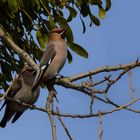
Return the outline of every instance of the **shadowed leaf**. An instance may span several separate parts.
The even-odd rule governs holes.
[[[8,1],[8,6],[12,13],[16,13],[18,10],[18,6],[19,8],[18,4],[18,0],[8,0],[7,3]]]
[[[97,26],[101,25],[100,24],[100,22],[98,18],[91,14],[90,17],[91,21]]]
[[[67,19],[68,23],[69,22],[75,17],[76,17],[77,13],[75,9],[69,6],[65,7],[68,8],[68,9],[70,13],[68,18]]]
[[[61,17],[56,17],[55,19],[57,20],[55,21],[59,23],[61,27],[65,28],[67,30],[66,33],[66,37],[68,42],[73,42],[73,34],[71,29],[67,22],[67,20]]]
[[[86,29],[85,23],[84,22],[80,16],[81,23],[82,21],[83,29],[83,33],[85,33]]]
[[[108,11],[110,9],[111,5],[111,0],[106,0],[106,6],[105,11]]]
[[[71,63],[73,59],[71,54],[69,50],[68,50],[67,54],[68,62]]]
[[[86,17],[89,13],[90,15],[90,9],[88,4],[87,6],[87,4],[84,0],[81,6],[81,13],[83,17]]]
[[[79,45],[75,43],[69,43],[68,46],[76,53],[81,56],[85,58],[88,58],[88,52],[83,48]]]
[[[43,28],[39,27],[36,33],[36,37],[41,48],[45,48],[45,45],[48,41],[48,34],[47,33]]]

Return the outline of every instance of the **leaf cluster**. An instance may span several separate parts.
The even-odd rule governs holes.
[[[48,34],[51,29],[55,27],[62,27],[67,29],[66,35],[66,39],[68,43],[68,47],[69,49],[68,54],[68,58],[69,62],[72,62],[71,50],[79,55],[83,57],[88,58],[88,54],[86,50],[82,47],[74,42],[74,38],[72,30],[69,24],[74,18],[79,17],[83,26],[83,34],[86,30],[85,17],[88,17],[90,26],[94,25],[99,26],[100,22],[99,18],[101,19],[105,17],[106,12],[110,9],[111,5],[111,1],[109,0],[52,0],[0,0],[0,26],[2,26],[6,32],[10,37],[19,47],[27,52],[35,61],[39,61],[41,57],[46,44],[48,40]],[[23,67],[24,61],[20,58],[18,54],[13,51],[4,41],[0,39],[0,88],[7,88],[7,82],[10,82],[12,79],[12,72],[16,71],[17,72]],[[93,15],[92,9],[98,7],[98,15]]]

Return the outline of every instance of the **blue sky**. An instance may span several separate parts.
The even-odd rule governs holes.
[[[82,26],[79,19],[75,19],[71,24],[75,38],[75,42],[80,44],[89,51],[89,59],[84,59],[78,56],[73,53],[73,57],[74,61],[70,64],[67,63],[61,72],[62,75],[70,76],[88,71],[94,69],[98,67],[105,66],[121,64],[126,64],[134,61],[138,58],[140,58],[140,41],[139,37],[140,31],[140,23],[139,10],[140,0],[134,0],[133,3],[129,0],[119,0],[115,1],[112,1],[112,5],[111,9],[107,14],[105,19],[101,21],[101,26],[97,27],[88,28],[84,36],[82,33]],[[40,139],[44,139],[51,140],[51,132],[49,120],[47,114],[38,111],[32,110],[27,110],[23,115],[15,124],[8,123],[7,127],[4,129],[0,129],[0,137],[5,140],[12,139],[10,140],[16,139],[25,140],[32,139],[36,140]],[[102,140],[109,140],[128,139],[126,140],[138,139],[140,136],[139,132],[140,128],[140,114],[135,114],[128,111],[122,111],[111,114],[103,117],[103,136]],[[59,103],[59,107],[61,112],[72,113],[82,113],[80,114],[88,113],[89,109],[90,98],[79,92],[61,87],[57,87]],[[78,119],[64,118],[64,122],[69,129],[72,136],[74,140],[97,140],[98,136],[99,118],[82,119]],[[116,102],[120,104],[125,104],[130,101],[129,80],[126,74],[115,86],[113,86],[108,94],[111,99]],[[140,76],[140,67],[132,71],[133,88],[135,88],[134,97],[140,97],[140,88],[139,84]],[[68,138],[56,117],[57,132],[58,140],[67,140]],[[114,108],[103,104],[100,102],[95,102],[95,105],[93,107],[93,111],[104,110],[108,110]],[[48,91],[42,89],[41,95],[36,105],[44,107]],[[136,103],[133,107],[140,109],[140,104]],[[97,76],[95,79],[102,78]],[[0,113],[0,117],[2,117],[2,113]]]

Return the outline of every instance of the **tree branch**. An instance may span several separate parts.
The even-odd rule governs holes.
[[[95,75],[99,73],[105,72],[116,71],[120,70],[133,68],[138,67],[140,66],[140,61],[136,60],[136,62],[133,62],[129,64],[122,64],[114,66],[108,66],[100,67],[94,70],[92,70],[88,72],[81,74],[80,74],[73,76],[69,77],[69,81],[73,82],[74,81],[79,80],[86,77],[93,75]]]
[[[37,65],[34,61],[28,54],[29,53],[25,53],[27,52],[23,50],[15,44],[13,40],[5,33],[1,27],[0,25],[0,38],[2,38],[5,42],[7,44],[17,53],[30,65],[33,69],[37,71],[38,70],[38,66]]]
[[[56,92],[54,88],[55,87],[49,87],[48,90],[49,90],[49,94],[47,98],[46,106],[46,110],[48,114],[50,120],[52,131],[52,136],[53,140],[57,140],[56,133],[56,126],[54,121],[54,117],[52,113],[50,108],[51,104],[52,102],[53,104],[53,97],[57,96],[56,95]]]
[[[73,140],[72,135],[71,137],[70,133],[68,129],[62,120],[60,116],[61,115],[57,115],[58,118],[65,131],[68,136],[70,140]],[[59,109],[57,106],[56,110],[57,108],[57,113],[60,114]]]
[[[103,112],[102,110],[102,115],[107,115],[120,110],[122,109],[126,109],[135,113],[139,113],[140,115],[140,110],[135,110],[128,108],[128,107],[137,102],[140,100],[140,98],[135,99],[131,100],[128,104],[120,106],[118,104],[118,108],[117,106],[116,108],[109,111]],[[62,117],[78,118],[82,118],[80,119],[84,118],[97,117],[99,116],[99,111],[98,113],[86,114],[82,115],[78,114],[65,114],[61,113],[61,114],[57,112],[51,111],[52,116],[53,115],[56,115]],[[36,107],[35,105],[31,105],[20,101],[21,100],[15,100],[17,99],[10,98],[6,96],[5,99],[9,101],[18,103],[18,104],[22,105],[31,109],[33,109],[47,113],[50,113],[50,111],[42,108],[40,107]],[[0,97],[4,95],[0,94]]]

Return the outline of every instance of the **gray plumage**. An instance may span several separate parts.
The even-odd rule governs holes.
[[[40,91],[39,87],[35,89],[33,93],[32,90],[32,89],[34,78],[35,80],[35,76],[32,69],[26,69],[20,73],[18,78],[13,85],[7,96],[13,98],[13,99],[17,99],[28,104],[34,104],[37,100],[39,96]],[[18,104],[19,103],[13,102],[11,102],[6,100],[0,110],[6,105],[5,112],[3,117],[0,123],[0,125],[3,129],[4,128],[9,120],[13,117],[12,123],[14,123],[23,113],[28,108]]]
[[[60,71],[64,65],[67,57],[67,45],[65,41],[62,37],[65,31],[65,29],[61,28],[56,28],[52,29],[49,35],[49,39],[47,47],[42,57],[39,65],[40,69],[38,71],[36,75],[36,77],[34,82],[33,91],[44,81],[50,80],[51,79],[55,77]]]

